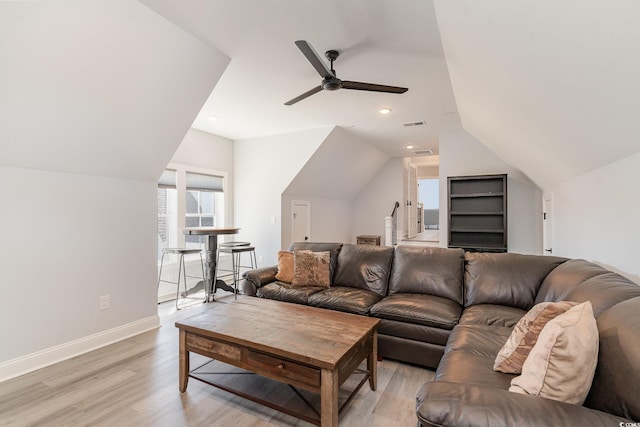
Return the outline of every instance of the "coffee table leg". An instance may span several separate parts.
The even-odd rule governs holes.
[[[377,333],[378,332],[374,331],[372,337],[372,348],[370,353],[367,359],[367,368],[370,373],[369,381],[371,390],[375,391],[377,387],[377,350],[378,346],[377,341]]]
[[[180,328],[179,335],[179,388],[180,392],[185,392],[187,388],[189,369],[190,369],[189,364],[189,353],[186,349],[186,332]]]
[[[338,376],[338,372],[326,369],[322,369],[321,374],[321,427],[338,427],[338,395],[339,391]]]

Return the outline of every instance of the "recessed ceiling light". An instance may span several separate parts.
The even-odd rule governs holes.
[[[379,109],[379,113],[382,115],[388,115],[392,110],[390,108],[386,107]]]
[[[405,148],[410,150],[414,148],[414,145],[407,145]]]
[[[214,116],[211,116],[207,118],[211,121],[218,121],[218,117]]]

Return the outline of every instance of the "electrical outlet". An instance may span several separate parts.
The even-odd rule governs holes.
[[[102,310],[106,310],[110,309],[110,295],[104,295],[99,297],[99,309]]]

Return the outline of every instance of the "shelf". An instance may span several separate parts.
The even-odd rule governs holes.
[[[504,211],[484,211],[480,212],[468,211],[454,211],[450,212],[451,215],[468,216],[500,216],[504,215]]]
[[[462,228],[452,228],[450,231],[453,233],[504,233],[504,229],[488,229]]]
[[[460,248],[470,251],[506,252],[507,248],[507,174],[497,175],[463,176],[448,178],[448,246]]]
[[[452,194],[451,193],[450,198],[461,198],[480,197],[502,197],[504,194],[501,192],[487,192],[485,193],[476,193]]]
[[[460,248],[466,250],[478,251],[491,252],[506,252],[507,248],[503,246],[480,246],[472,244],[467,245],[463,244],[451,244],[447,246],[450,248]]]

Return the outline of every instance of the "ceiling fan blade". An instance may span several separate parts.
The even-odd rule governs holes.
[[[407,92],[408,88],[375,84],[366,83],[349,81],[342,81],[342,88],[347,89],[369,91],[381,92],[394,93],[401,94]]]
[[[320,75],[320,76],[324,78],[329,77],[336,77],[329,68],[313,48],[307,41],[301,40],[295,41],[295,43],[308,60],[314,67]]]
[[[285,103],[284,105],[290,106],[310,96],[323,90],[321,85],[316,87],[290,100]]]

